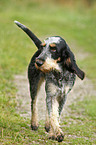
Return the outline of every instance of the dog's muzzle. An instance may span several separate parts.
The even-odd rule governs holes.
[[[44,60],[42,59],[36,59],[36,64],[39,68],[40,67],[44,64]]]

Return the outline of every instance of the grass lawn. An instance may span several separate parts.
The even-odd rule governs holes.
[[[55,6],[47,4],[43,4],[35,2],[28,1],[10,0],[4,1],[6,0],[0,0],[0,143],[5,145],[10,144],[24,144],[28,145],[32,143],[33,144],[50,144],[54,145],[60,144],[55,141],[48,140],[48,136],[45,132],[44,127],[43,129],[44,123],[42,120],[40,123],[40,127],[37,132],[31,131],[30,126],[30,120],[20,117],[20,115],[16,113],[16,109],[15,108],[17,104],[15,96],[16,96],[16,88],[13,82],[14,76],[16,74],[20,74],[26,70],[31,57],[36,50],[36,48],[29,38],[19,29],[18,29],[14,23],[14,20],[17,20],[29,27],[38,37],[42,40],[48,36],[59,35],[63,37],[68,43],[70,47],[71,46],[74,53],[79,53],[84,52],[82,53],[89,54],[83,60],[78,58],[77,61],[80,67],[85,71],[88,78],[92,80],[95,90],[96,88],[96,28],[96,6],[90,8],[79,6],[78,9],[74,6],[69,8],[61,6]],[[65,140],[65,144],[73,144],[71,145],[80,144],[91,145],[96,144],[96,110],[96,97],[94,96],[89,97],[85,96],[84,102],[79,102],[70,106],[72,111],[72,115],[70,118],[66,117],[64,122],[65,126],[62,130],[66,133]],[[75,125],[73,121],[73,123],[69,124],[71,118],[77,122]],[[74,135],[71,139],[70,135]]]

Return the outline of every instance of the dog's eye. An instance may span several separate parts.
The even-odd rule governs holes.
[[[50,47],[51,52],[56,52],[56,44],[53,43],[49,45]]]
[[[56,48],[55,47],[53,48],[54,47],[50,48],[51,52],[56,52]]]

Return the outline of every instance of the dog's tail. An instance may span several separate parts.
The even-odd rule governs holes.
[[[30,31],[26,26],[17,21],[14,21],[14,23],[24,31],[33,41],[37,47],[39,49],[41,45],[42,42],[37,38],[35,34]]]

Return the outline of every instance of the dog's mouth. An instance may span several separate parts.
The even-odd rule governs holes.
[[[35,66],[36,68],[45,73],[49,72],[50,70],[46,64],[46,61],[45,61],[41,59],[36,59]]]
[[[46,61],[40,59],[36,59],[35,66],[36,68],[45,73],[49,72],[53,70],[61,71],[61,69],[57,62],[59,60],[50,59],[52,58],[47,58]]]
[[[44,73],[46,73],[50,71],[51,70],[49,70],[43,67],[45,66],[41,65],[43,66],[38,66],[36,62],[35,65],[36,68]]]

